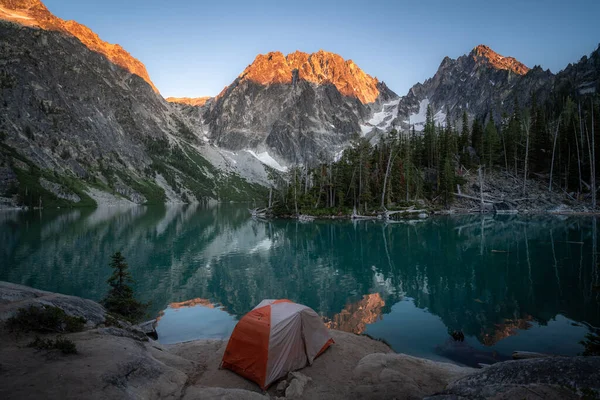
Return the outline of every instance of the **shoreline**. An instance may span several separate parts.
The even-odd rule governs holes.
[[[419,218],[417,215],[413,218],[400,218],[397,220],[393,220],[393,222],[399,222],[419,220],[426,220],[430,218],[442,216],[465,215],[500,216],[540,215],[575,216],[600,216],[600,210],[596,211],[563,211],[541,210],[526,210],[515,212],[486,212],[472,211],[451,210],[447,211],[436,211],[430,212],[429,216],[425,218]],[[352,218],[352,215],[322,215],[300,214],[315,220],[335,220],[378,221],[384,222],[383,218],[379,218],[375,215],[362,215],[363,218]],[[271,217],[256,217],[257,219],[272,220],[298,220],[298,216],[290,215],[282,215]],[[306,223],[311,221],[302,221]]]
[[[500,362],[477,369],[395,353],[386,344],[363,335],[331,330],[335,343],[309,366],[289,374],[264,391],[255,384],[228,370],[220,369],[220,362],[228,341],[205,339],[163,345],[144,334],[142,325],[134,325],[109,317],[98,303],[78,297],[43,291],[12,283],[0,282],[0,357],[2,369],[0,376],[0,395],[3,399],[42,398],[55,399],[102,398],[193,399],[214,398],[258,399],[345,399],[430,398],[437,399],[458,398],[471,399],[492,397],[501,399],[530,398],[532,392],[541,397],[557,399],[577,398],[583,395],[600,395],[600,357],[563,357],[524,353],[529,359]],[[40,334],[44,338],[64,337],[77,347],[77,354],[65,355],[55,350],[37,350],[26,346],[36,336],[32,333],[16,334],[7,330],[4,322],[20,309],[27,306],[60,308],[68,315],[85,318],[86,324],[82,332],[58,334]],[[48,385],[49,381],[61,384]]]

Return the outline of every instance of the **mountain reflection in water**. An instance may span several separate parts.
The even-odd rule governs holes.
[[[595,217],[572,216],[466,216],[436,217],[417,224],[384,225],[380,222],[319,221],[303,224],[292,221],[261,222],[250,219],[245,206],[229,205],[208,206],[181,205],[165,207],[137,207],[88,210],[47,210],[24,213],[0,213],[0,279],[44,289],[100,300],[107,290],[109,256],[119,249],[126,257],[136,282],[135,289],[142,301],[151,301],[153,316],[166,309],[160,324],[164,329],[167,310],[179,319],[195,319],[194,326],[186,325],[186,337],[195,338],[226,334],[231,324],[265,298],[285,298],[313,307],[330,327],[385,339],[395,350],[439,359],[439,348],[447,342],[449,330],[463,330],[467,345],[477,350],[508,354],[515,349],[577,355],[582,349],[580,341],[591,326],[600,326],[599,277],[597,263],[597,222]],[[190,299],[206,299],[206,304],[220,304],[213,311],[228,316],[186,314],[201,307],[167,307]],[[212,329],[220,323],[224,329]]]

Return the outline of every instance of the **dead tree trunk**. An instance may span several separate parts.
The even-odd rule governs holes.
[[[482,169],[481,164],[478,169],[479,180],[480,192],[480,210],[483,214],[484,208],[483,189],[483,184]]]
[[[581,160],[580,155],[579,146],[576,129],[575,124],[576,123],[573,123],[575,142],[576,140],[577,160],[578,169],[579,181],[579,195],[582,191],[582,181],[581,164]]]
[[[387,165],[386,172],[384,177],[383,188],[381,199],[381,208],[385,210],[386,209],[385,204],[385,197],[387,185],[388,176],[389,174],[393,156],[393,147],[391,147]]]
[[[525,121],[524,122],[525,131],[526,135],[526,147],[524,165],[524,170],[523,191],[523,196],[525,196],[526,190],[527,177],[528,169],[529,145],[530,139],[530,121],[529,116],[527,116]]]
[[[592,195],[592,207],[595,209],[596,198],[595,193],[595,177],[594,158],[595,152],[593,152],[589,133],[586,122],[585,127],[586,140],[588,145],[588,153],[590,165],[590,188]]]
[[[549,189],[550,193],[552,190],[553,172],[554,166],[555,152],[558,134],[559,133],[560,121],[560,116],[557,122],[557,124],[554,139],[553,148],[551,166],[550,174]],[[559,174],[560,176],[560,171]]]
[[[269,199],[268,208],[271,209],[272,205],[272,191],[273,189],[271,185],[269,193]]]
[[[294,195],[295,211],[296,215],[298,215],[298,211],[297,194],[297,170],[298,169],[294,168]]]
[[[591,179],[592,189],[592,207],[595,211],[596,207],[596,185],[595,154],[595,140],[594,135],[595,137],[594,126],[594,107],[593,98],[591,98],[591,130],[592,158],[592,175]]]

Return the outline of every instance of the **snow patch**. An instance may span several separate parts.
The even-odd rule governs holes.
[[[446,120],[446,114],[440,110],[434,116],[434,121],[436,126],[439,125],[444,125]]]
[[[426,98],[421,100],[419,104],[419,112],[416,114],[411,114],[409,120],[403,121],[413,126],[414,124],[415,131],[423,131],[425,126],[426,119],[427,113],[427,109],[430,104],[430,100]],[[438,112],[434,114],[434,121],[435,125],[444,124],[446,120],[446,115],[441,109]]]
[[[271,157],[267,151],[265,151],[261,153],[257,153],[252,150],[246,149],[248,150],[244,150],[249,153],[264,164],[269,166],[280,171],[285,172],[287,171],[287,167],[283,166],[277,162],[274,158]]]
[[[411,114],[408,121],[405,121],[411,125],[414,125],[415,131],[424,131],[424,126],[426,119],[427,108],[430,103],[426,97],[425,99],[421,100],[419,104],[419,112],[416,114]]]
[[[396,116],[397,112],[397,107],[401,99],[399,98],[383,104],[381,110],[373,114],[371,118],[364,125],[360,125],[362,134],[363,136],[371,132],[375,127],[381,130],[386,131],[391,127],[392,122]]]

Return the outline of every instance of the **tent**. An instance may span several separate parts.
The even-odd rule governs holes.
[[[288,373],[312,364],[315,358],[325,351],[333,342],[329,332],[316,312],[307,306],[294,303],[289,300],[264,300],[240,319],[233,331],[224,354],[221,366],[231,370],[244,377],[255,382],[264,390],[271,384]]]

